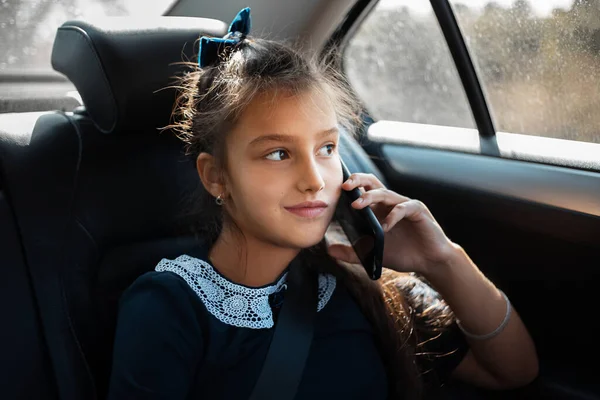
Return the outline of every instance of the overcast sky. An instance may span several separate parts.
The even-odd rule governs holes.
[[[569,9],[573,3],[574,0],[529,0],[532,10],[537,14],[541,16],[548,15],[553,9],[558,8]],[[431,12],[431,6],[428,0],[380,0],[379,7],[392,8],[406,6],[412,10],[418,12]],[[513,4],[515,0],[449,0],[453,4],[462,4],[479,9],[490,3],[495,3],[504,6],[509,7]]]

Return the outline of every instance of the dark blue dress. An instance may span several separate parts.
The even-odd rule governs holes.
[[[259,375],[274,331],[273,321],[277,316],[285,275],[272,285],[261,288],[249,288],[230,282],[207,263],[196,258],[183,256],[174,261],[163,260],[157,269],[138,278],[121,297],[108,399],[189,399],[232,400],[248,398]],[[319,311],[316,318],[315,334],[296,400],[364,399],[387,400],[387,379],[383,364],[374,343],[373,330],[353,298],[342,284],[336,284],[332,276],[321,276],[319,282]],[[434,358],[430,367],[442,381],[446,379],[468,350],[464,338],[453,328],[431,342],[432,351],[449,355]]]

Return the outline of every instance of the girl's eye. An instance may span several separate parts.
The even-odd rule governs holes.
[[[265,158],[269,160],[276,161],[281,161],[287,158],[289,158],[287,152],[283,150],[277,150],[270,153],[265,157]]]
[[[323,156],[330,156],[333,154],[335,147],[335,145],[333,144],[328,144],[319,149],[318,155]]]

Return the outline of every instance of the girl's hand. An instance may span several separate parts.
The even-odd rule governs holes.
[[[342,190],[351,190],[355,188],[363,188],[364,192],[361,197],[352,203],[352,207],[359,209],[371,206],[385,233],[384,256],[384,267],[401,272],[418,272],[427,276],[429,271],[437,265],[448,263],[452,255],[456,253],[458,246],[449,240],[428,209],[422,202],[405,197],[385,188],[383,184],[373,175],[358,173],[352,175],[342,186]],[[340,244],[334,244],[329,247],[329,253],[338,260],[353,263],[360,262],[351,246]]]

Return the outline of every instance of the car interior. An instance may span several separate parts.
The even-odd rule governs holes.
[[[71,19],[56,28],[51,57],[52,78],[61,94],[71,84],[78,97],[58,96],[52,101],[21,100],[0,110],[0,266],[4,273],[0,289],[2,375],[0,397],[6,399],[98,399],[105,398],[110,371],[112,340],[119,296],[139,275],[152,269],[163,258],[174,258],[194,246],[197,240],[185,230],[187,201],[200,186],[194,162],[184,156],[182,143],[168,130],[160,130],[169,123],[176,93],[172,82],[183,69],[181,62],[196,57],[199,35],[224,36],[230,19],[244,5],[253,8],[254,30],[262,36],[302,43],[307,54],[325,57],[331,48],[343,49],[378,3],[370,0],[312,0],[301,2],[265,0],[209,2],[177,0],[162,15]],[[496,131],[486,95],[449,1],[430,1],[469,104],[475,126],[458,134],[431,132],[415,123],[377,121],[365,103],[364,125],[358,138],[343,135],[342,154],[351,172],[375,173],[393,190],[425,202],[452,241],[459,243],[488,277],[510,297],[534,339],[540,360],[540,376],[527,387],[507,392],[487,392],[452,383],[447,391],[457,398],[511,398],[600,399],[595,364],[600,355],[594,339],[596,288],[600,274],[600,144],[536,137],[514,136]],[[22,87],[35,88],[39,80],[23,81]],[[541,145],[551,140],[566,142],[551,148]],[[0,80],[0,92],[7,80]]]

